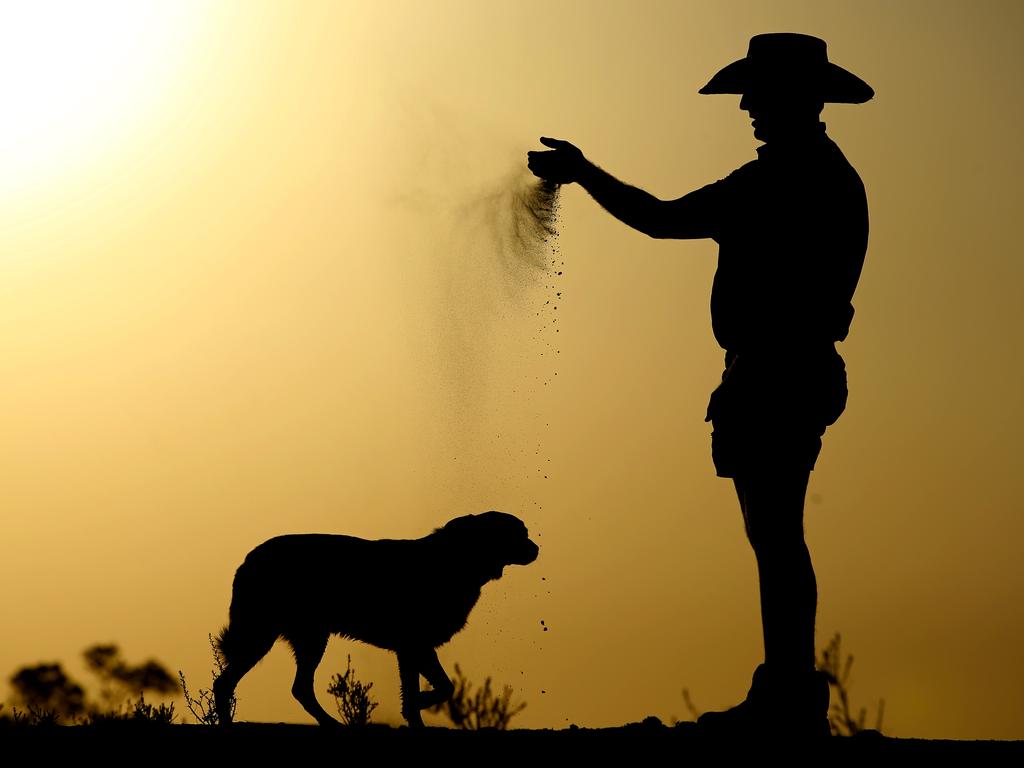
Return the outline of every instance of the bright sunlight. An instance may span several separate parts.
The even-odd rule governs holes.
[[[177,1],[93,0],[87,3],[70,0],[0,0],[0,91],[4,96],[3,118],[0,122],[0,201],[37,189],[74,172],[132,134],[161,101],[168,84],[186,61],[202,5],[196,2]]]

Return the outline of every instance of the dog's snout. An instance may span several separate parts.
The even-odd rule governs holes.
[[[517,559],[516,564],[526,565],[535,561],[539,554],[539,546],[531,540],[527,539],[524,543],[519,552],[519,559]]]

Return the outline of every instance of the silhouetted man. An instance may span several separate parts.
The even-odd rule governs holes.
[[[580,183],[611,215],[654,238],[713,238],[721,248],[711,298],[712,331],[726,353],[722,384],[712,393],[706,419],[712,422],[712,455],[718,476],[733,478],[748,537],[758,564],[765,660],[756,670],[746,701],[724,712],[705,713],[698,723],[711,732],[782,730],[789,734],[828,735],[828,680],[814,668],[814,625],[817,599],[816,582],[803,531],[803,507],[808,479],[821,447],[821,437],[846,407],[846,368],[834,344],[846,338],[854,311],[851,302],[866,252],[868,221],[866,198],[860,177],[827,135],[819,117],[825,102],[864,103],[874,94],[861,79],[828,61],[825,41],[810,36],[785,33],[752,37],[747,56],[719,71],[700,94],[743,94],[739,106],[753,118],[754,137],[764,142],[755,159],[719,181],[668,202],[623,183],[589,162],[575,145],[552,139],[540,140],[553,151],[529,152],[529,166],[536,175],[553,183]]]

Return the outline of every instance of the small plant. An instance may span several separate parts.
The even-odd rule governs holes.
[[[437,713],[443,712],[456,727],[466,730],[477,730],[486,729],[507,730],[510,720],[526,708],[526,702],[512,703],[513,689],[509,686],[504,686],[500,695],[493,694],[491,677],[486,678],[482,687],[473,693],[471,684],[456,663],[453,682],[455,689],[451,699],[432,706],[429,711]]]
[[[347,668],[344,675],[335,674],[327,690],[334,698],[342,722],[348,726],[363,726],[369,723],[373,710],[377,708],[378,703],[372,700],[369,693],[373,686],[373,682],[365,684],[358,680],[351,665],[351,655],[347,659]]]
[[[137,700],[130,700],[114,709],[98,710],[89,713],[80,723],[87,725],[104,725],[114,723],[123,723],[163,725],[172,725],[176,717],[174,703],[154,705],[145,701],[144,695],[140,694]]]
[[[63,718],[53,709],[37,709],[33,707],[23,709],[13,706],[8,715],[0,711],[0,727],[52,726],[61,724]],[[1,711],[4,705],[0,705]]]
[[[154,705],[145,701],[144,696],[140,696],[131,707],[128,719],[135,722],[145,722],[163,725],[169,725],[173,723],[176,717],[174,703]]]
[[[853,662],[853,654],[848,654],[846,660],[842,662],[840,633],[836,633],[816,661],[816,665],[827,677],[833,694],[829,720],[834,735],[851,736],[865,730],[867,712],[866,708],[861,708],[856,718],[852,716],[849,697],[849,677]],[[875,730],[881,731],[884,712],[884,698],[878,703]]]
[[[160,720],[173,719],[173,705],[152,706],[144,702],[145,691],[165,696],[178,692],[178,684],[158,661],[150,660],[138,666],[129,665],[121,657],[117,645],[93,645],[83,653],[87,667],[100,681],[99,701],[87,696],[84,688],[66,674],[59,663],[21,667],[10,679],[14,703],[24,710],[13,709],[12,716],[16,724],[31,724],[91,722],[124,719],[141,719]]]
[[[179,670],[179,678],[185,702],[192,715],[199,724],[210,725],[219,725],[219,717],[217,711],[215,697],[212,689],[199,689],[194,697],[190,692],[183,672]],[[208,638],[212,652],[215,669],[211,673],[212,681],[216,682],[226,667],[226,661],[214,637],[210,634]],[[233,693],[230,699],[230,719],[234,720],[237,703],[237,698]]]

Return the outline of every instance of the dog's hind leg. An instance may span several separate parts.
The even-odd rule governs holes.
[[[226,665],[213,683],[213,692],[219,725],[229,725],[232,721],[232,700],[237,684],[270,650],[277,638],[276,633],[264,632],[240,631],[235,625],[222,633],[219,646]]]
[[[320,725],[330,726],[339,725],[338,721],[327,713],[317,701],[314,690],[314,674],[323,656],[329,635],[325,633],[310,632],[294,635],[286,635],[285,639],[292,645],[296,663],[296,672],[291,691],[294,697],[302,706]]]

